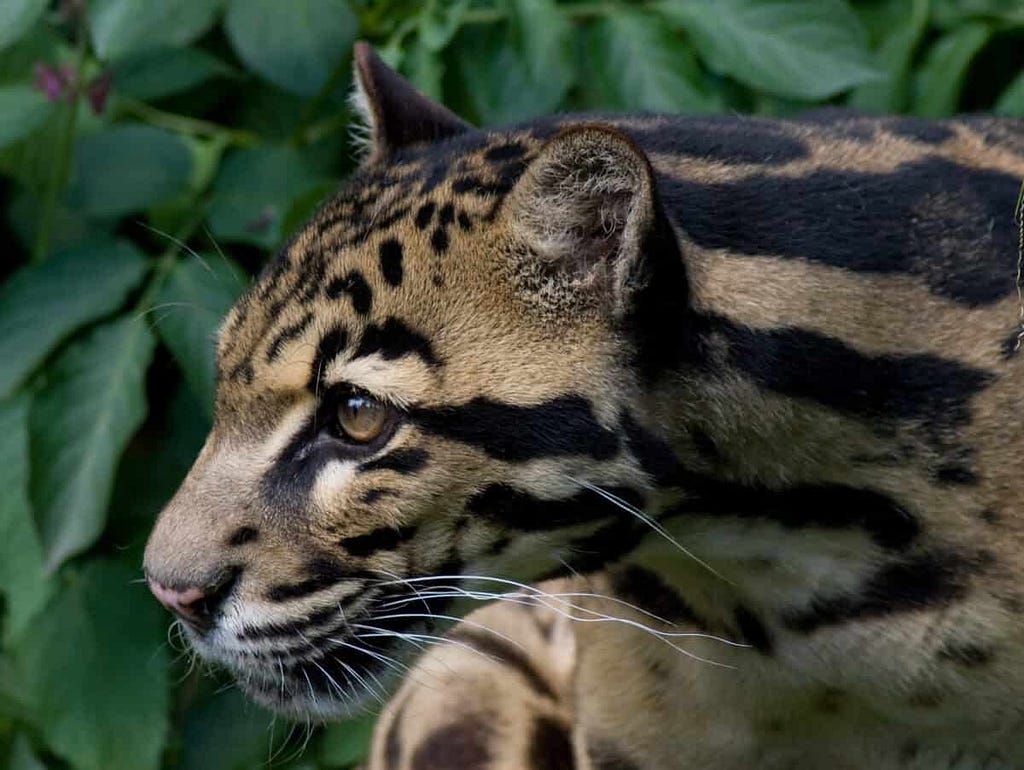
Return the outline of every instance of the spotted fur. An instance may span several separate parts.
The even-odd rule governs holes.
[[[188,630],[199,654],[228,666],[251,696],[283,712],[329,719],[387,686],[417,646],[434,641],[480,599],[502,598],[457,626],[411,670],[380,723],[371,760],[373,770],[760,768],[1007,768],[1024,766],[1024,516],[1024,463],[1014,209],[1024,169],[1024,121],[976,117],[931,121],[829,112],[785,120],[637,115],[558,116],[504,129],[478,131],[416,92],[361,46],[356,65],[371,145],[363,167],[290,242],[229,314],[220,332],[215,426],[192,471],[160,518],[147,548],[146,571],[160,585],[205,592],[207,621]],[[330,431],[337,400],[354,387],[392,405],[397,423],[380,445],[353,446]]]

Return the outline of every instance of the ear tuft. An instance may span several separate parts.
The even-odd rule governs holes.
[[[652,168],[642,150],[625,134],[610,126],[597,124],[568,128],[552,138],[526,170],[514,192],[507,210],[514,230],[529,251],[526,259],[539,263],[548,275],[568,278],[577,289],[585,291],[589,300],[596,293],[620,315],[641,280],[641,260],[644,240],[656,217]]]
[[[352,131],[357,144],[366,148],[366,157],[371,163],[385,158],[392,153],[414,143],[438,141],[471,130],[471,126],[439,103],[431,100],[387,65],[366,41],[358,41],[354,48],[354,91],[351,98],[352,109],[360,119]]]

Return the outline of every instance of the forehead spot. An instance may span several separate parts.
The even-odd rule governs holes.
[[[403,275],[403,248],[401,242],[396,239],[392,238],[381,242],[379,249],[380,269],[384,279],[390,286],[398,286],[402,283]]]
[[[348,341],[347,331],[342,326],[335,326],[327,332],[318,344],[316,353],[313,359],[307,387],[310,391],[315,393],[324,384],[327,369],[334,359],[338,357],[345,348]]]
[[[353,308],[359,315],[368,315],[372,306],[372,290],[360,271],[355,270],[342,277],[332,280],[328,285],[325,291],[326,295],[329,299],[336,299],[345,294],[351,297]]]
[[[429,225],[433,217],[436,206],[431,200],[419,207],[415,216],[415,223],[418,229],[423,230]]]
[[[439,226],[433,232],[430,240],[431,246],[436,253],[441,254],[446,252],[449,244],[449,240],[447,232],[443,227]]]

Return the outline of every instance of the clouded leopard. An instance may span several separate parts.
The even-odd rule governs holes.
[[[179,615],[198,654],[227,666],[250,696],[285,713],[328,719],[396,681],[415,650],[448,635],[411,669],[380,722],[370,762],[375,770],[862,768],[1024,768],[1024,355],[1018,343],[1018,231],[1012,216],[1024,170],[1024,121],[975,117],[935,121],[826,112],[785,120],[633,114],[561,115],[507,128],[478,130],[420,94],[361,44],[355,53],[359,103],[370,130],[360,171],[292,239],[232,310],[219,332],[216,423],[192,470],[157,522],[144,562],[155,595]]]

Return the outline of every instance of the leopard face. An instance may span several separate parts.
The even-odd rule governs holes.
[[[452,620],[460,600],[555,574],[596,568],[637,535],[627,508],[641,505],[650,483],[626,435],[643,409],[644,370],[635,352],[650,345],[658,307],[675,313],[685,296],[653,288],[640,267],[652,241],[675,243],[655,204],[650,165],[627,137],[608,127],[557,124],[495,134],[474,130],[414,92],[365,49],[356,62],[376,141],[364,168],[302,229],[232,310],[219,333],[216,423],[191,472],[161,515],[148,545],[145,566],[154,593],[182,617],[188,638],[201,656],[226,665],[252,697],[286,713],[329,717],[349,708]]]

